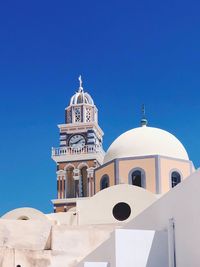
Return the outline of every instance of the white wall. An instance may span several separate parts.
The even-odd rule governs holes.
[[[200,170],[198,170],[185,180],[167,193],[150,207],[143,212],[125,226],[126,229],[151,229],[160,230],[167,229],[170,218],[174,218],[175,224],[175,235],[176,257],[176,267],[190,267],[188,266],[196,267],[200,267],[200,251],[199,247],[200,241],[200,209],[199,205],[200,201]]]
[[[77,200],[77,204],[78,222],[79,225],[90,224],[123,224],[132,219],[153,203],[157,199],[156,195],[142,188],[136,186],[125,184],[118,185],[112,186],[101,191],[92,197],[86,199],[82,198]],[[126,202],[131,208],[131,214],[129,218],[125,221],[121,222],[117,220],[113,217],[112,211],[114,206],[120,202]]]
[[[105,242],[93,252],[84,259],[78,265],[78,267],[85,267],[85,262],[108,262],[110,267],[162,267],[168,267],[168,252],[167,231],[157,231],[137,230],[117,229],[112,235],[110,239]]]
[[[52,224],[65,225],[77,225],[78,221],[77,217],[76,210],[71,211],[70,209],[68,212],[62,212],[46,214],[46,218],[52,222]]]
[[[131,267],[135,266],[142,267],[168,267],[168,250],[167,231],[148,231],[124,229],[119,229],[115,231],[115,247],[116,263],[116,267]]]
[[[107,267],[110,265],[106,262],[85,262],[84,265],[84,267]]]
[[[52,249],[55,251],[63,251],[67,252],[68,255],[72,255],[78,259],[76,260],[80,260],[87,255],[107,239],[110,237],[110,233],[114,230],[114,227],[110,225],[106,226],[107,225],[101,226],[88,226],[72,227],[64,225],[59,225],[61,226],[54,226],[52,230]]]
[[[16,267],[15,264],[14,257],[15,253],[14,249],[12,249],[4,247],[0,247],[0,266],[3,267]]]
[[[48,242],[50,237],[51,228],[51,224],[47,221],[39,221],[35,220],[31,221],[31,220],[26,221],[16,220],[11,220],[1,219],[0,222],[0,247],[16,248],[21,249],[41,250],[46,248]]]

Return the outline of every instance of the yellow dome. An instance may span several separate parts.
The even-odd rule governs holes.
[[[107,152],[104,159],[104,163],[108,162],[114,159],[121,158],[142,156],[153,155],[159,155],[164,156],[186,160],[189,160],[188,155],[184,147],[180,141],[173,135],[168,132],[158,128],[148,127],[144,126],[130,130],[126,132],[121,135],[112,143]]]

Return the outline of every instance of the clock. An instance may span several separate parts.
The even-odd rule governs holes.
[[[78,134],[75,135],[74,135],[70,138],[69,142],[69,146],[76,149],[80,149],[84,147],[86,143],[85,139],[82,135]]]

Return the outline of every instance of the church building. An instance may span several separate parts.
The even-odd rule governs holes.
[[[98,111],[91,96],[83,88],[81,77],[79,77],[79,87],[77,91],[71,98],[65,110],[65,122],[58,125],[60,139],[59,148],[52,148],[52,159],[56,162],[57,198],[52,200],[54,212],[47,214],[35,209],[26,207],[18,208],[8,212],[0,218],[0,266],[5,267],[110,267],[200,267],[199,245],[200,241],[199,229],[200,221],[200,214],[198,206],[200,193],[200,169],[195,170],[194,166],[181,142],[172,134],[159,128],[149,127],[144,108],[139,127],[127,131],[114,140],[105,153],[103,147],[103,132],[98,123]]]
[[[57,199],[52,200],[55,212],[67,211],[76,205],[77,198],[88,197],[92,196],[101,190],[113,185],[124,184],[129,184],[141,187],[155,194],[164,194],[188,176],[194,171],[194,167],[184,147],[178,139],[167,131],[157,128],[149,127],[144,111],[139,127],[128,131],[119,136],[111,145],[106,153],[103,151],[103,132],[98,123],[98,111],[90,94],[84,91],[81,76],[79,78],[79,89],[71,98],[69,105],[65,110],[65,124],[58,125],[60,133],[60,144],[59,148],[52,148],[52,159],[57,163]]]

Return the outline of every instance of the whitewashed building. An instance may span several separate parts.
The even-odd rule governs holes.
[[[200,198],[200,171],[195,169],[184,147],[178,139],[170,133],[158,128],[149,127],[144,112],[140,127],[130,130],[119,136],[111,145],[105,154],[103,147],[103,132],[98,124],[98,111],[91,96],[83,90],[81,77],[78,91],[72,97],[69,105],[65,110],[65,123],[59,125],[60,137],[60,147],[52,149],[52,158],[56,162],[57,198],[53,200],[54,212],[50,214],[45,214],[32,208],[22,208],[10,211],[0,218],[0,267],[108,267],[200,267],[200,233],[199,229],[200,221],[200,213],[198,205]]]

